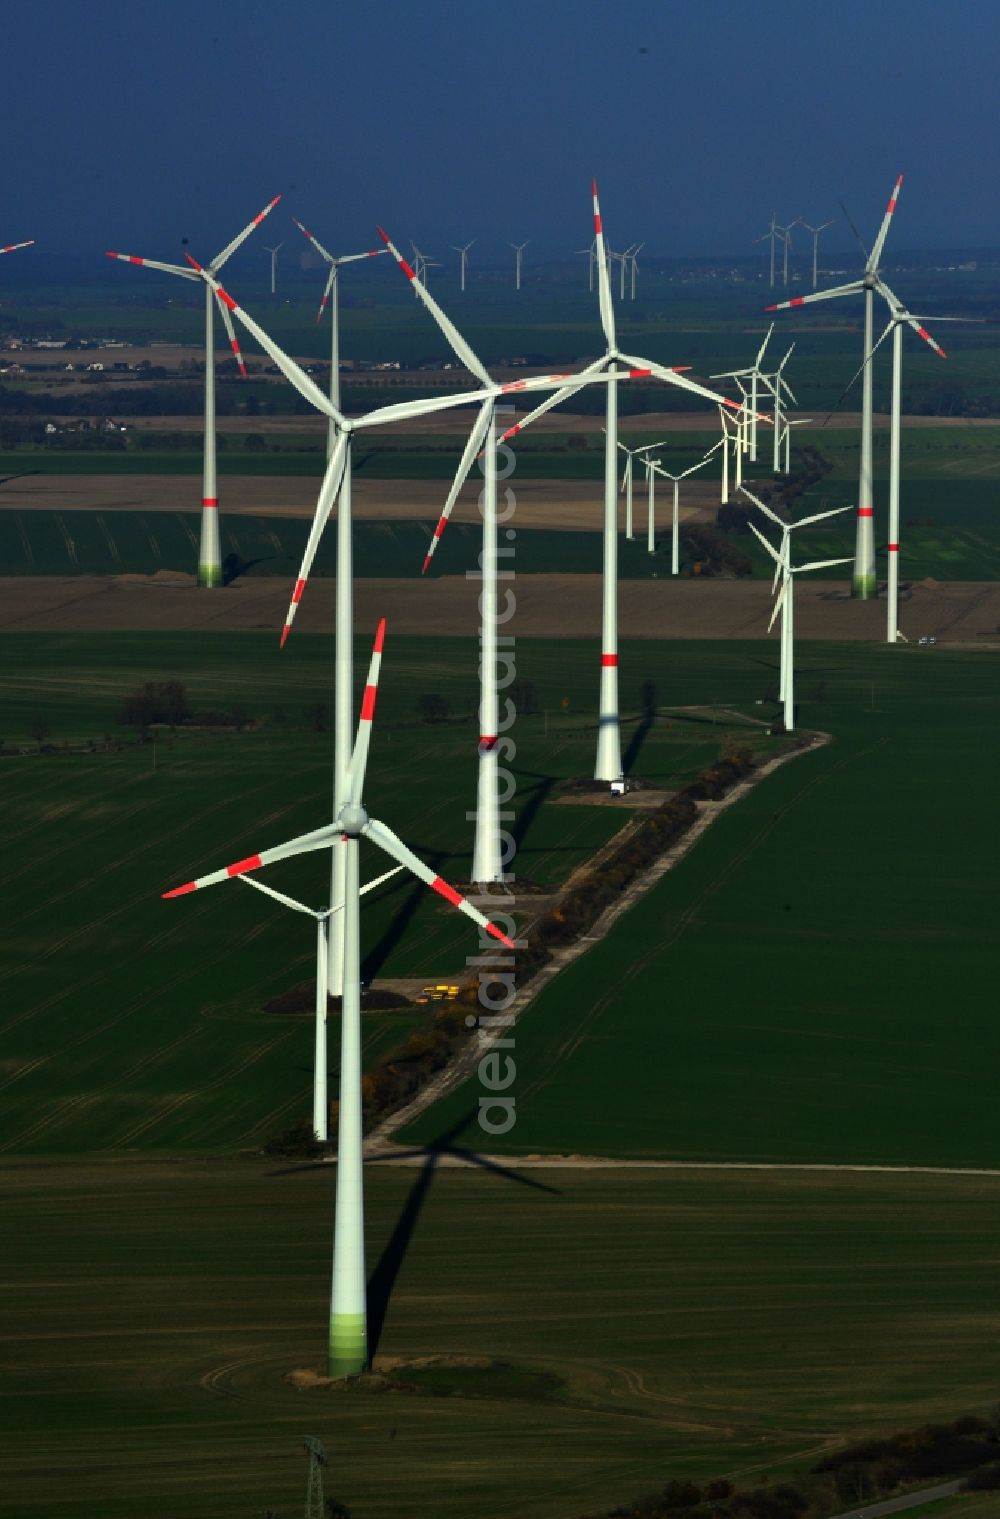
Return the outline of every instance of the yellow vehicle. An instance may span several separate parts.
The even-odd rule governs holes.
[[[458,984],[439,984],[424,986],[415,1000],[418,1004],[440,1001],[454,1000],[458,996],[460,988]]]

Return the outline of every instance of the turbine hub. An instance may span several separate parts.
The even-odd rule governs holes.
[[[348,803],[343,807],[337,820],[337,824],[342,834],[350,839],[359,837],[368,821],[368,815],[364,807],[359,804]]]

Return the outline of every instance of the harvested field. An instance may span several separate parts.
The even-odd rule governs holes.
[[[197,588],[191,576],[169,572],[154,576],[0,577],[0,629],[23,631],[172,630],[280,630],[288,605],[288,585],[278,579],[247,579],[209,595]],[[684,579],[622,582],[620,598],[620,634],[629,638],[755,638],[763,635],[771,609],[771,585],[763,580],[709,581]],[[394,632],[426,633],[429,606],[433,605],[434,631],[445,636],[463,635],[478,626],[478,582],[455,576],[436,579],[431,586],[415,580],[369,578],[357,600],[357,631],[372,632],[383,609],[390,608]],[[1000,647],[1000,584],[924,581],[903,595],[901,623],[911,641],[923,635],[976,647]],[[600,623],[601,578],[589,575],[529,575],[518,580],[514,629],[519,636],[596,638]],[[884,602],[852,602],[842,583],[808,579],[796,588],[796,631],[798,638],[878,641],[884,638]],[[298,613],[298,631],[324,631],[333,624],[334,579],[315,579]]]
[[[0,494],[3,510],[194,511],[200,506],[201,480],[185,476],[111,475],[27,475],[7,479]],[[535,480],[517,477],[517,521],[519,526],[573,530],[599,530],[604,488],[600,481]],[[249,475],[222,479],[220,489],[221,511],[235,515],[313,517],[319,486],[318,478],[289,476],[254,477]],[[440,480],[368,480],[355,478],[352,485],[353,509],[356,519],[438,520],[446,491]],[[718,485],[714,478],[686,484],[682,518],[713,515],[718,506]],[[472,480],[464,489],[451,518],[456,522],[478,522],[478,483]],[[637,522],[645,523],[645,500],[637,501]],[[624,500],[619,505],[619,524],[624,529]],[[661,492],[660,517],[664,510]]]

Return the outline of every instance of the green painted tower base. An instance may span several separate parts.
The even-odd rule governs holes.
[[[366,1314],[336,1314],[331,1317],[328,1368],[330,1378],[339,1378],[361,1374],[368,1365]]]
[[[200,564],[198,571],[198,585],[205,588],[221,586],[223,582],[222,567],[218,564]]]
[[[877,588],[877,580],[875,575],[855,575],[852,581],[852,598],[862,600],[868,600],[876,598]]]

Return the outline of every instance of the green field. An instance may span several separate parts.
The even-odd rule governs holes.
[[[388,1305],[379,1350],[383,1356],[452,1355],[500,1360],[559,1379],[540,1395],[509,1377],[456,1376],[466,1396],[422,1397],[364,1391],[298,1392],[282,1380],[287,1371],[320,1363],[329,1275],[333,1172],[242,1163],[112,1161],[8,1166],[2,1181],[4,1347],[10,1378],[4,1506],[11,1519],[57,1516],[171,1519],[179,1512],[243,1519],[272,1507],[282,1519],[301,1511],[305,1474],[302,1437],[319,1435],[331,1455],[326,1489],[358,1519],[513,1519],[579,1519],[683,1476],[780,1480],[814,1464],[834,1443],[993,1405],[1000,1368],[994,1288],[1000,1237],[997,1178],[628,1173],[545,1169],[522,1177],[470,1168],[429,1173],[369,1168],[368,1235],[373,1307]]]
[[[171,903],[158,900],[163,889],[328,821],[332,739],[310,730],[310,708],[330,700],[330,645],[324,637],[299,636],[280,657],[271,636],[135,635],[6,635],[0,688],[1,737],[32,752],[0,761],[7,858],[2,926],[3,1062],[0,1079],[6,1114],[0,1149],[15,1151],[242,1146],[273,1136],[301,1113],[310,1086],[310,1020],[266,1017],[260,1004],[311,975],[313,937],[307,925],[238,883]],[[448,878],[468,877],[476,775],[476,650],[461,663],[462,641],[392,638],[391,622],[367,789],[370,807]],[[590,773],[594,752],[592,650],[581,651],[578,675],[568,679],[563,647],[525,642],[523,678],[534,682],[540,712],[518,725],[517,874],[539,883],[559,882],[621,826],[622,817],[603,806],[543,806],[559,777]],[[364,904],[365,975],[452,977],[478,946],[462,919],[409,879],[397,878]],[[259,726],[236,736],[231,730],[163,733],[158,744],[105,752],[105,735],[130,736],[115,724],[123,699],[149,678],[183,680],[195,711],[242,711]],[[664,785],[683,783],[715,758],[726,729],[693,714],[658,723],[646,736],[636,768]],[[321,855],[276,867],[269,881],[321,906],[329,895]],[[627,742],[638,730],[639,685],[660,675],[660,660],[640,652],[624,688]],[[371,1015],[365,1020],[369,1057],[407,1036],[398,1018]],[[446,692],[455,720],[429,728],[420,721],[414,704],[422,692]],[[48,724],[50,753],[39,755],[28,737],[39,716]],[[363,845],[363,872],[369,878],[385,868],[384,857]],[[59,749],[94,740],[95,753]],[[358,641],[358,670],[366,668],[368,649]]]
[[[520,1153],[553,1151],[698,1159],[992,1166],[1000,1164],[1000,1135],[993,1117],[993,1070],[1000,1048],[994,1011],[995,939],[992,903],[1000,829],[993,778],[1000,725],[996,654],[807,644],[796,652],[804,721],[834,733],[835,742],[776,773],[718,822],[687,859],[541,995],[517,1029],[517,1125],[499,1146]],[[463,1087],[401,1136],[425,1142],[476,1108],[475,1087]],[[680,701],[705,688],[707,647],[674,645],[672,689]],[[730,644],[727,700],[748,701],[760,678],[760,651]]]

